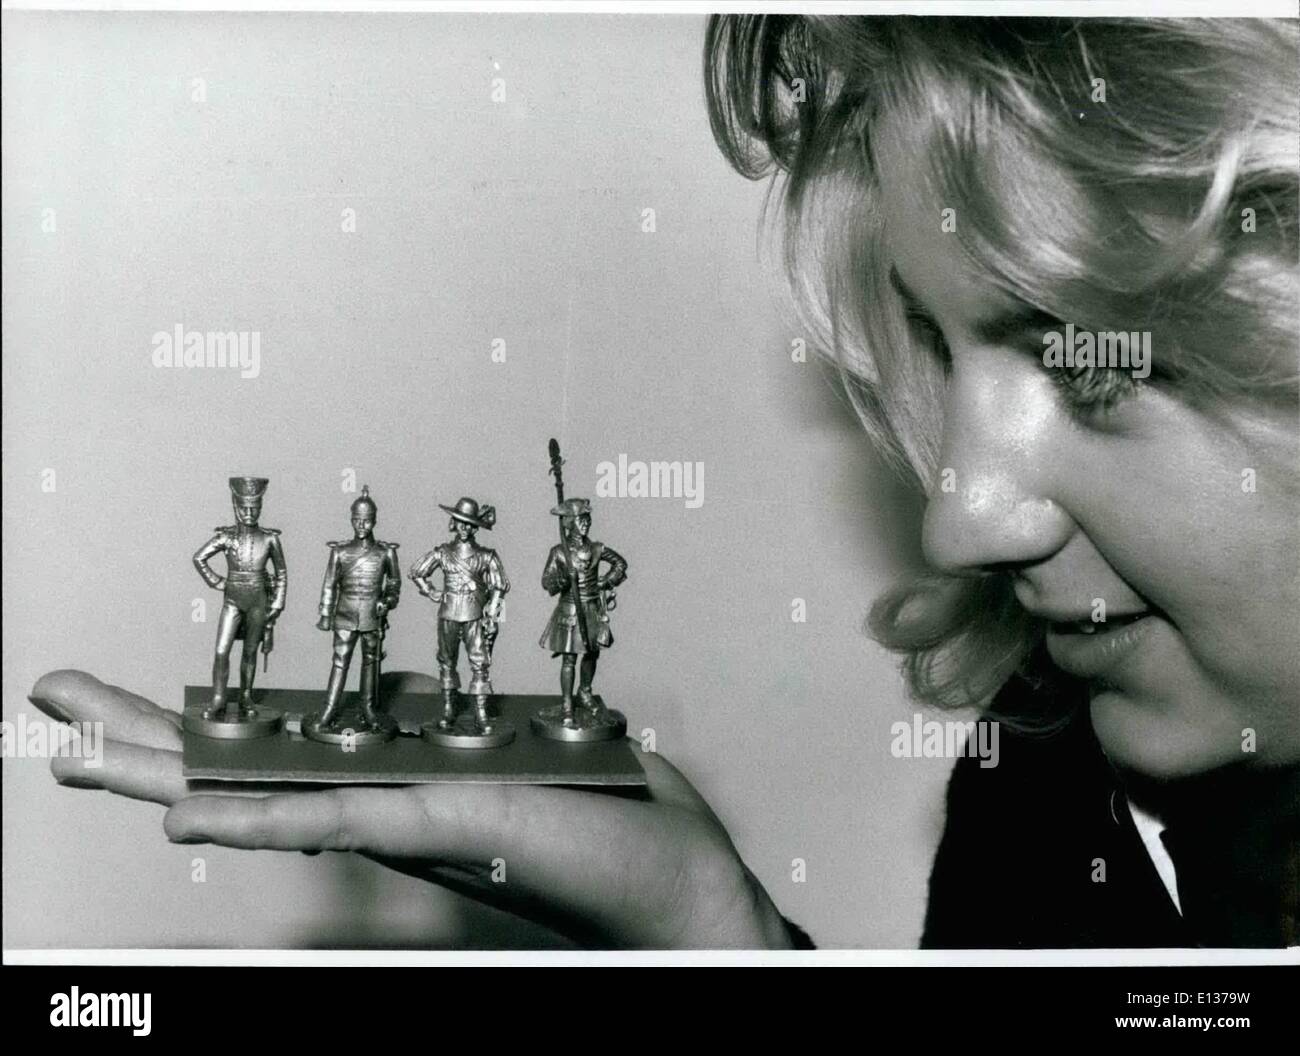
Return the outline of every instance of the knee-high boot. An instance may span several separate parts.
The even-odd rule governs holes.
[[[363,716],[366,722],[372,727],[379,725],[380,721],[377,711],[378,697],[377,672],[378,665],[377,657],[372,659],[363,657],[363,661],[360,676],[360,696]]]
[[[319,719],[319,726],[324,727],[331,725],[337,716],[341,704],[346,677],[346,669],[337,662],[332,665],[326,696],[326,706]]]
[[[207,712],[209,718],[222,719],[227,708],[227,693],[229,674],[229,656],[218,654],[214,657],[213,670],[213,692],[211,704]]]

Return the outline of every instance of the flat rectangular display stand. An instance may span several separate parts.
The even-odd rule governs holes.
[[[530,730],[530,717],[543,706],[558,703],[558,695],[494,695],[492,711],[515,726],[516,740],[504,747],[474,750],[443,748],[420,738],[419,726],[441,715],[442,697],[423,693],[398,693],[385,700],[384,709],[398,722],[401,733],[391,742],[344,751],[340,746],[308,740],[299,733],[302,715],[317,713],[323,706],[323,690],[254,690],[255,703],[285,713],[285,728],[273,736],[244,740],[220,740],[184,732],[183,775],[188,778],[238,782],[406,784],[456,782],[629,786],[645,786],[646,777],[627,738],[603,742],[574,744],[540,738]],[[211,698],[211,686],[185,686],[185,709],[202,708]],[[354,705],[357,693],[346,693],[345,707]],[[469,698],[461,697],[464,706],[473,706]]]

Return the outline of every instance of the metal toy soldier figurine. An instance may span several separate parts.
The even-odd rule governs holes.
[[[236,524],[216,529],[216,534],[193,555],[193,563],[204,581],[214,589],[224,589],[224,599],[218,623],[213,669],[211,705],[199,714],[186,713],[184,724],[188,731],[215,738],[238,739],[266,736],[275,733],[281,725],[280,713],[254,706],[252,694],[259,646],[266,656],[273,647],[273,624],[284,608],[287,589],[287,569],[278,531],[258,525],[264,493],[269,483],[266,478],[234,477],[229,479]],[[238,701],[227,700],[230,653],[236,640],[243,638]],[[208,560],[224,551],[228,569],[224,579],[209,566]],[[270,576],[267,566],[274,566],[274,580]]]
[[[465,497],[452,506],[438,505],[451,516],[448,527],[454,538],[429,550],[412,568],[410,577],[421,594],[438,603],[437,653],[445,708],[440,721],[423,726],[423,735],[432,742],[447,747],[474,748],[498,747],[510,743],[516,735],[512,723],[491,720],[487,704],[493,691],[490,680],[490,666],[504,595],[511,589],[500,558],[495,551],[475,542],[478,529],[492,530],[496,517],[494,508]],[[458,721],[457,694],[460,684],[457,667],[460,642],[464,641],[472,675],[468,693],[475,698],[476,716],[470,721]],[[442,589],[435,588],[428,579],[441,568],[443,576]]]
[[[582,498],[564,499],[559,448],[555,440],[550,440],[551,472],[555,477],[558,503],[550,512],[560,518],[560,543],[551,548],[542,576],[542,587],[559,599],[538,644],[561,659],[561,705],[544,708],[530,721],[534,732],[547,738],[570,741],[597,741],[617,738],[626,734],[626,721],[620,712],[609,710],[591,689],[601,649],[614,644],[609,615],[616,605],[615,588],[627,578],[627,561],[612,548],[589,538],[591,523],[591,501]],[[577,696],[579,707],[574,706],[575,672],[579,677]],[[601,576],[602,562],[608,570]]]
[[[373,534],[378,509],[365,486],[360,495],[350,506],[354,540],[329,543],[330,553],[321,592],[318,629],[333,631],[333,658],[324,711],[316,718],[304,720],[302,733],[309,738],[330,743],[360,745],[389,741],[397,734],[397,722],[379,710],[379,671],[389,613],[399,604],[400,576],[397,554],[398,544],[379,541]],[[361,642],[360,713],[342,721],[344,686],[357,641]]]

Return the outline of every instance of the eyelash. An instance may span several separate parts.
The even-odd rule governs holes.
[[[1048,369],[1049,375],[1073,413],[1083,416],[1101,416],[1113,411],[1119,404],[1135,395],[1142,385],[1141,381],[1134,379],[1128,371],[1103,367],[1078,367],[1059,369]]]
[[[1125,400],[1136,394],[1143,384],[1124,370],[1093,367],[1079,367],[1063,369],[1044,368],[1073,415],[1083,418],[1105,415]],[[910,325],[923,334],[940,360],[946,373],[951,371],[951,352],[942,331],[928,315],[908,310],[905,314]]]
[[[909,323],[913,328],[922,332],[930,343],[932,350],[939,358],[942,364],[945,374],[950,373],[952,364],[950,348],[940,328],[926,315],[911,311],[906,311],[905,315]]]

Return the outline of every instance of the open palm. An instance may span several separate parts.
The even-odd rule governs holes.
[[[88,770],[75,758],[54,758],[51,771],[62,785],[107,791],[168,806],[163,829],[172,841],[287,851],[355,851],[393,868],[536,920],[585,945],[601,947],[773,947],[789,943],[783,922],[763,888],[744,865],[712,810],[674,766],[652,752],[641,756],[649,791],[638,798],[549,786],[465,784],[454,783],[395,787],[351,786],[309,791],[197,793],[182,775],[181,715],[78,670],[60,670],[41,676],[29,696],[35,706],[58,721],[104,723],[103,766]],[[398,672],[383,676],[384,691],[437,692],[436,680],[421,674]],[[493,861],[504,860],[506,882],[493,882]]]

